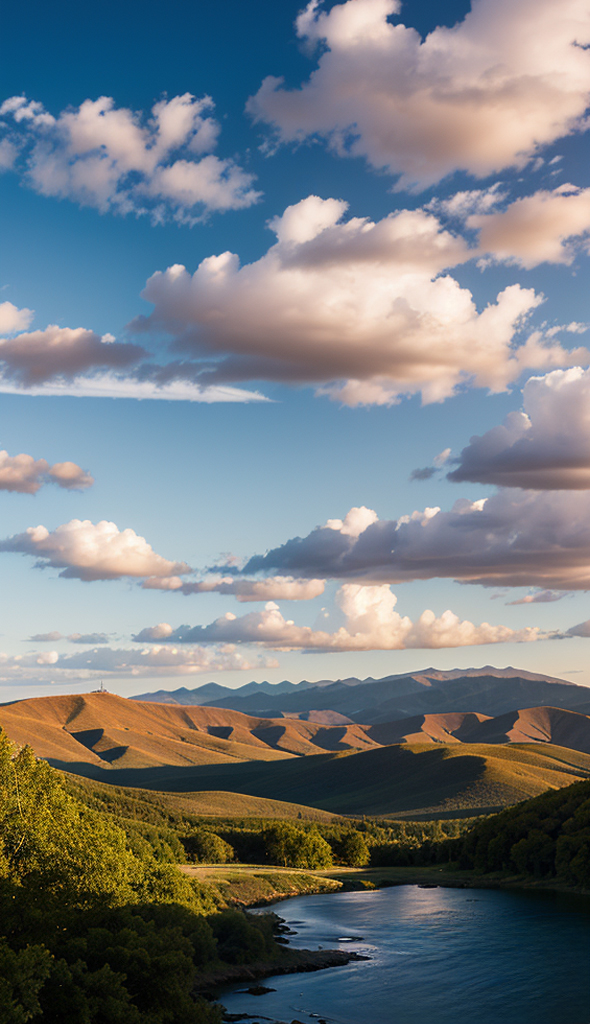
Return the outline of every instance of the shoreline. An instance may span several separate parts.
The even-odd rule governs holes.
[[[251,908],[259,908],[303,895],[370,891],[405,885],[416,885],[428,888],[447,888],[513,890],[583,897],[590,902],[590,891],[574,888],[554,880],[537,880],[519,876],[492,877],[478,876],[471,872],[447,871],[443,868],[391,868],[345,869],[340,871],[316,873],[318,888],[309,888],[312,872],[305,872],[305,891],[291,892],[276,892],[274,897],[267,894],[261,899],[248,903]],[[195,993],[221,1004],[224,1023],[264,1019],[274,1024],[285,1024],[277,1018],[270,1018],[260,1014],[229,1013],[223,1004],[224,993],[220,990],[239,982],[255,984],[261,980],[288,974],[313,972],[346,965],[352,962],[370,961],[371,957],[351,950],[331,949],[312,950],[287,948],[282,947],[278,960],[262,961],[253,964],[228,966],[205,973],[196,980]],[[281,934],[284,919],[275,914],[276,921],[275,932]],[[329,879],[339,885],[327,892],[321,883]],[[247,911],[247,905],[237,899],[234,904]],[[291,883],[296,869],[289,869]],[[231,870],[235,874],[235,865]]]
[[[290,949],[284,951],[279,960],[261,961],[253,964],[235,965],[226,965],[218,970],[214,969],[199,976],[194,991],[202,995],[204,991],[223,987],[239,981],[252,982],[273,976],[298,973],[308,973],[345,965],[353,961],[368,961],[371,957],[347,950],[322,950]]]
[[[180,870],[191,877],[216,886],[225,905],[243,909],[271,906],[282,901],[304,895],[371,890],[400,885],[430,885],[447,888],[526,890],[532,892],[546,892],[590,898],[590,889],[570,885],[558,879],[537,879],[523,875],[479,874],[445,866],[337,868],[321,870],[282,868],[274,866],[229,864],[225,865],[181,865]]]
[[[425,885],[446,888],[492,889],[515,889],[533,892],[551,892],[563,895],[572,895],[590,898],[590,889],[572,886],[558,879],[537,879],[522,875],[480,875],[472,871],[451,870],[434,866],[417,867],[341,869],[325,875],[342,883],[341,892],[383,888],[400,885]]]

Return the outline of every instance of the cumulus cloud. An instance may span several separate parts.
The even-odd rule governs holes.
[[[541,190],[529,196],[519,198],[500,211],[471,214],[467,219],[467,226],[479,230],[479,249],[497,260],[516,263],[526,268],[532,268],[544,262],[555,264],[572,264],[576,251],[576,244],[583,240],[587,250],[590,227],[590,188],[582,189],[565,183],[552,191]]]
[[[61,525],[51,532],[44,526],[31,527],[23,533],[15,535],[0,542],[0,552],[18,552],[36,557],[38,566],[44,568],[50,567],[62,569],[59,575],[66,578],[75,578],[85,581],[116,579],[123,577],[168,576],[189,572],[191,568],[184,563],[169,561],[156,553],[144,538],[138,535],[130,528],[120,531],[114,522],[102,521],[95,524],[88,520],[73,519],[69,523]]]
[[[43,195],[69,199],[81,205],[121,214],[150,215],[155,224],[171,218],[181,223],[194,223],[208,212],[240,209],[253,205],[261,195],[252,188],[253,177],[232,160],[219,158],[213,153],[221,126],[210,116],[214,106],[210,97],[197,98],[187,93],[155,103],[149,118],[125,108],[118,108],[111,97],[85,100],[78,108],[69,108],[54,118],[41,105],[22,96],[11,97],[0,106],[0,116],[5,118],[5,142],[22,155],[8,164],[23,173],[25,183]]]
[[[355,538],[327,525],[318,527],[305,538],[296,537],[263,555],[253,556],[244,567],[244,574],[287,572],[299,577],[348,579],[371,583],[397,583],[419,579],[448,578],[490,586],[527,587],[562,590],[590,590],[590,492],[539,491],[501,489],[490,498],[473,501],[459,499],[448,513],[434,507],[392,520],[376,520]]]
[[[306,580],[277,576],[268,579],[252,580],[230,577],[192,582],[183,581],[179,576],[159,578],[151,576],[142,583],[142,589],[155,589],[181,593],[186,596],[197,593],[207,593],[211,592],[235,596],[239,602],[251,602],[275,600],[310,600],[324,593],[325,580],[317,579]]]
[[[30,455],[22,453],[15,456],[9,456],[7,451],[0,450],[0,490],[31,494],[35,494],[44,484],[52,482],[67,490],[81,490],[93,485],[93,477],[72,461],[57,463],[51,466],[45,459],[35,459]]]
[[[47,633],[35,634],[28,638],[28,642],[43,643],[49,642],[50,643],[54,643],[64,639],[64,635],[58,631],[52,631]]]
[[[260,260],[240,267],[238,257],[228,252],[204,259],[192,276],[179,264],[152,275],[142,295],[156,307],[148,318],[138,318],[132,326],[137,331],[165,331],[172,335],[175,349],[191,354],[190,373],[201,363],[201,383],[264,379],[294,384],[309,383],[347,405],[393,403],[402,395],[421,392],[424,401],[439,401],[451,395],[459,384],[469,383],[496,391],[503,389],[526,369],[568,365],[590,359],[586,348],[570,352],[554,341],[536,334],[518,347],[514,335],[541,300],[532,290],[511,285],[480,313],[470,293],[442,271],[474,256],[464,240],[443,229],[436,216],[424,210],[400,210],[375,223],[365,218],[343,219],[348,204],[341,201],[308,196],[270,223],[278,240]]]
[[[184,649],[164,645],[147,647],[142,650],[104,647],[82,652],[62,655],[55,651],[12,656],[0,652],[0,683],[37,682],[95,682],[107,676],[112,678],[163,677],[190,676],[205,672],[242,671],[277,667],[276,659],[266,656],[244,655],[230,645],[202,648],[195,647]]]
[[[20,309],[8,301],[0,303],[0,335],[17,333],[19,331],[24,331],[30,324],[34,315],[34,311],[26,308]]]
[[[147,353],[138,345],[116,342],[111,335],[99,336],[92,331],[81,328],[73,329],[50,325],[44,330],[22,333],[11,339],[0,338],[0,370],[4,380],[25,388],[41,384],[58,378],[71,380],[86,371],[104,368],[125,368],[140,361]]]
[[[250,613],[238,618],[230,612],[204,627],[181,626],[175,631],[167,623],[142,630],[134,639],[139,642],[158,641],[163,634],[175,643],[216,642],[258,644],[268,648],[282,650],[356,651],[459,647],[491,643],[536,641],[542,637],[538,629],[530,628],[515,631],[505,626],[495,626],[485,623],[477,626],[468,621],[462,621],[448,609],[438,619],[432,611],[426,609],[415,623],[394,610],[397,599],[388,585],[368,586],[347,583],[338,590],[336,600],[345,617],[345,625],[332,633],[314,630],[285,619],[274,602],[268,602],[263,611]]]
[[[51,325],[43,330],[21,333],[12,338],[0,337],[0,393],[39,396],[102,397],[205,402],[247,402],[268,400],[260,393],[220,384],[205,386],[188,376],[186,367],[177,368],[175,363],[162,366],[149,362],[149,354],[139,345],[117,342],[110,333],[100,337],[92,331],[82,328],[71,329]],[[6,334],[17,325],[17,318],[10,312],[33,314],[28,310],[18,310],[13,306],[4,318]],[[73,465],[64,463],[53,468],[64,483]],[[27,326],[27,316],[20,320],[20,326]],[[0,327],[2,323],[2,306],[0,306]]]
[[[494,427],[481,436],[474,436],[457,460],[457,468],[447,475],[454,482],[469,481],[540,490],[590,490],[590,372],[577,367],[564,371],[558,370],[541,377],[534,377],[528,380],[523,390],[523,411],[509,413],[502,425]]]
[[[438,27],[423,40],[416,30],[387,20],[402,8],[398,0],[349,0],[324,12],[317,0],[313,0],[296,20],[297,36],[321,47],[317,68],[300,88],[286,89],[281,78],[268,77],[246,107],[255,120],[272,125],[277,142],[297,142],[310,137],[323,137],[339,155],[362,156],[374,167],[400,176],[398,187],[425,187],[460,169],[482,178],[507,167],[522,168],[542,147],[585,126],[584,117],[590,96],[590,18],[585,0],[565,0],[557,6],[553,0],[475,0],[464,20],[452,28]]]

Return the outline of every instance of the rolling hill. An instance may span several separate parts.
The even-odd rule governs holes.
[[[590,775],[590,717],[559,708],[535,707],[492,717],[475,711],[429,714],[366,726],[359,723],[325,724],[299,719],[258,717],[211,706],[186,706],[133,701],[106,693],[35,698],[0,706],[0,724],[15,743],[29,743],[40,757],[67,771],[113,784],[183,792],[216,793],[207,801],[223,805],[227,793],[311,807],[334,813],[397,815],[413,812],[451,814],[466,810],[497,808]]]
[[[375,815],[381,817],[457,817],[493,812],[549,789],[556,789],[590,777],[590,755],[547,744],[542,747],[532,744],[476,745],[408,744],[375,748],[364,751],[343,751],[280,759],[271,764],[259,761],[136,769],[115,768],[97,773],[97,768],[86,763],[64,766],[82,775],[121,786],[188,794],[200,793],[238,794],[305,806],[343,815]]]

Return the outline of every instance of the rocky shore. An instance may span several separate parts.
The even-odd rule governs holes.
[[[278,960],[262,961],[246,965],[225,965],[222,969],[209,971],[199,976],[196,990],[203,993],[240,981],[251,982],[274,975],[311,972],[344,965],[352,961],[363,961],[371,958],[349,950],[321,950],[285,949]]]

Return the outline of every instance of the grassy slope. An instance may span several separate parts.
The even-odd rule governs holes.
[[[26,742],[58,768],[110,784],[189,794],[192,813],[293,817],[310,807],[338,814],[453,816],[461,812],[494,810],[590,775],[590,754],[541,741],[555,735],[576,735],[578,746],[584,749],[590,718],[555,709],[537,708],[491,720],[477,714],[431,716],[409,723],[405,739],[418,740],[383,747],[377,743],[392,742],[398,724],[374,727],[327,727],[297,720],[257,719],[224,709],[152,704],[126,700],[108,693],[31,699],[0,707],[0,723],[15,742]],[[251,800],[298,806],[271,808]],[[534,739],[538,742],[501,742],[507,738]],[[472,742],[483,729],[488,743]],[[470,743],[459,742],[464,734],[470,737]]]
[[[169,814],[174,815],[230,819],[241,818],[299,820],[327,823],[339,817],[330,812],[300,804],[230,792],[210,791],[181,793],[146,790],[108,785],[94,780],[68,775],[75,793],[81,788],[92,795],[101,805],[101,809],[118,811],[124,816],[164,824]]]
[[[296,719],[269,719],[250,716],[231,710],[195,706],[188,707],[127,700],[111,694],[92,694],[29,699],[0,706],[0,722],[11,739],[20,744],[30,743],[38,754],[58,766],[87,764],[86,773],[92,768],[135,769],[168,766],[182,767],[231,763],[253,760],[274,761],[323,752],[367,750],[398,743],[458,744],[522,742],[552,743],[590,753],[590,717],[556,708],[536,707],[490,719],[476,712],[429,714],[373,726],[359,724],[330,726]]]
[[[208,765],[189,769],[167,768],[121,771],[113,770],[101,774],[101,780],[119,785],[188,793],[195,791],[232,792],[315,807],[338,814],[393,816],[406,812],[445,814],[464,808],[487,812],[590,776],[590,755],[550,745],[517,744],[505,745],[416,744],[384,747],[358,753],[347,752],[277,761],[271,767],[259,762],[227,765]]]

